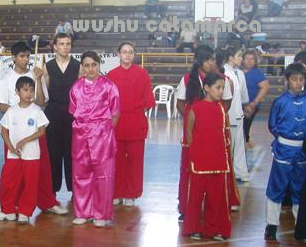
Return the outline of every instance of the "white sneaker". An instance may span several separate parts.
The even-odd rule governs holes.
[[[18,218],[18,223],[23,224],[25,224],[29,222],[29,217],[23,214],[19,213]]]
[[[95,218],[93,222],[95,227],[105,227],[106,225],[106,221],[104,220],[97,220]]]
[[[126,206],[128,206],[133,207],[135,204],[135,199],[124,199],[123,205],[124,204]]]
[[[69,213],[69,212],[68,210],[63,208],[63,207],[56,205],[51,208],[47,209],[47,213],[48,212],[60,215],[64,215]]]
[[[10,214],[6,214],[2,212],[0,212],[0,221],[6,220],[11,221],[15,221],[16,219],[17,218],[15,213]]]
[[[232,205],[231,207],[231,211],[236,212],[240,211],[239,210],[239,206],[237,205]]]
[[[113,199],[113,205],[119,205],[123,203],[123,199],[121,198],[115,198],[117,199]]]
[[[84,218],[76,218],[71,222],[76,225],[81,225],[86,223],[88,221]]]
[[[245,177],[241,177],[240,180],[243,182],[249,182],[250,180],[251,179],[247,176],[243,176]]]

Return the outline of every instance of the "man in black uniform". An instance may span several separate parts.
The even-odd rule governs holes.
[[[70,56],[71,46],[72,42],[70,36],[63,33],[59,33],[54,38],[54,48],[56,52],[56,58],[49,61],[46,65],[44,72],[49,95],[49,100],[45,109],[45,113],[50,122],[47,128],[47,133],[48,147],[50,155],[52,167],[52,172],[53,186],[55,193],[61,189],[62,181],[62,166],[64,163],[65,179],[68,191],[72,191],[72,161],[71,154],[72,132],[72,125],[73,117],[68,111],[70,99],[69,98],[69,93],[74,83],[78,78],[80,67],[79,62]]]

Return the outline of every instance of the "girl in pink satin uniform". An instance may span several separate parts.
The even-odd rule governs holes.
[[[71,223],[79,225],[86,223],[88,219],[94,219],[94,224],[97,228],[106,226],[113,216],[113,207],[112,203],[114,187],[114,180],[115,160],[117,149],[117,144],[115,138],[115,128],[119,114],[119,94],[116,86],[111,80],[99,74],[100,60],[98,54],[92,51],[87,51],[82,55],[81,60],[82,67],[86,75],[77,80],[70,92],[70,104],[69,111],[74,116],[73,129],[72,154],[73,166],[73,179],[74,209],[76,217]]]

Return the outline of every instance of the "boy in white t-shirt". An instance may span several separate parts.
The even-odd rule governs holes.
[[[18,212],[18,223],[27,223],[34,210],[37,205],[38,191],[38,183],[40,160],[40,149],[38,140],[45,132],[45,128],[49,122],[41,108],[32,102],[35,90],[35,84],[34,80],[25,76],[21,76],[16,83],[16,92],[20,98],[20,102],[7,110],[0,123],[2,128],[1,132],[5,143],[8,147],[7,158],[2,171],[0,192],[0,196],[2,204],[2,213],[0,213],[0,220],[15,220]]]

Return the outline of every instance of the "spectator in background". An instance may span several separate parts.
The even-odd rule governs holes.
[[[265,42],[263,43],[259,46],[256,46],[255,49],[260,56],[263,54],[269,54],[270,52],[271,45],[268,43]]]
[[[287,2],[289,1],[283,0],[270,0],[268,4],[268,15],[271,16],[275,16],[279,15],[282,10],[284,6],[287,6]]]
[[[167,43],[169,47],[175,47],[176,45],[176,41],[179,36],[179,33],[174,30],[173,19],[173,15],[168,15],[167,17],[167,21],[170,23],[171,27],[171,32],[167,32],[166,35],[167,33]]]
[[[39,48],[43,48],[45,47],[51,49],[51,45],[50,47],[51,42],[47,40],[45,40],[41,38],[37,35],[31,35],[28,40],[28,44],[31,48],[35,48],[36,41],[38,38],[38,46]]]
[[[255,51],[247,51],[244,55],[244,70],[249,98],[249,106],[252,107],[252,114],[249,116],[245,116],[243,120],[244,120],[244,131],[246,142],[246,148],[255,151],[260,151],[259,147],[255,148],[255,144],[250,141],[250,131],[252,123],[256,115],[260,108],[260,104],[263,99],[269,90],[269,82],[264,74],[261,69],[257,68],[257,56]]]
[[[284,70],[284,51],[279,43],[276,44],[271,47],[270,51],[270,55],[271,54],[275,55],[269,59],[269,65],[267,72],[268,73],[270,74],[279,76],[283,74]]]
[[[239,7],[238,14],[238,20],[243,20],[249,23],[253,20],[256,15],[258,8],[258,7],[257,3],[253,0],[244,0]]]
[[[68,22],[63,19],[59,20],[59,23],[57,27],[56,26],[55,34],[54,36],[60,33],[64,33],[70,36],[72,40],[73,38],[74,40],[74,35],[72,27],[73,26],[69,23],[71,22]]]
[[[5,53],[6,49],[2,44],[1,40],[0,42],[0,53]]]
[[[151,13],[154,12],[158,13],[157,14],[157,18],[161,18],[162,17],[161,14],[161,6],[159,0],[148,0],[146,1],[145,10],[145,15],[149,18],[151,17]]]
[[[190,30],[186,31],[182,30],[181,34],[180,35],[179,42],[176,47],[177,52],[183,53],[185,47],[190,48],[191,52],[194,53],[196,46],[197,48],[196,34],[195,30],[189,31]]]
[[[306,51],[306,42],[304,41],[300,41],[299,43],[299,47],[295,53],[296,54],[300,53],[298,52]]]
[[[228,34],[226,38],[226,44],[225,49],[226,49],[230,46],[235,44],[233,44],[231,43],[235,40],[238,40],[239,44],[240,42],[240,47],[243,49],[247,48],[246,47],[246,40],[242,33],[240,33],[236,28],[232,30],[234,31],[232,32],[228,32]]]

